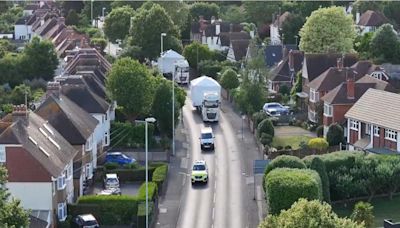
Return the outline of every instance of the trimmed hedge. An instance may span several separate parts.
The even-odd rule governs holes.
[[[258,138],[260,138],[263,132],[264,133],[270,135],[273,137],[274,137],[274,128],[272,123],[270,119],[264,119],[258,124],[257,129]]]
[[[153,200],[152,201],[157,197],[158,190],[157,185],[155,182],[149,182],[148,185],[148,192],[149,200]],[[146,183],[143,183],[140,187],[138,191],[137,198],[140,201],[145,201],[146,199]]]
[[[160,166],[154,170],[152,177],[152,181],[156,183],[158,187],[159,190],[167,177],[168,170],[168,166],[165,164],[161,166]]]
[[[138,197],[134,196],[124,195],[119,196],[119,195],[104,196],[98,195],[87,195],[79,198],[77,202],[78,205],[75,207],[72,206],[71,211],[71,215],[75,216],[80,213],[86,210],[94,215],[101,225],[122,225],[131,224],[133,218],[137,213]]]
[[[315,170],[319,175],[321,179],[322,187],[323,200],[329,203],[330,201],[330,189],[329,179],[324,162],[318,157],[313,157],[313,158],[310,165],[310,169]]]
[[[137,222],[137,226],[135,227],[141,228],[145,228],[146,222],[146,208],[144,203],[142,203],[138,205]],[[151,202],[149,202],[149,221],[151,221],[151,219],[154,215],[154,204]]]
[[[106,170],[106,173],[115,173],[118,175],[119,181],[123,183],[126,182],[139,182],[145,181],[145,176],[146,174],[145,167],[140,167],[136,169],[125,169],[123,168],[111,170]],[[149,180],[153,179],[152,178],[153,173],[155,169],[154,167],[150,166],[149,166],[148,170]]]
[[[340,169],[339,168],[339,167],[343,166],[347,169],[349,169],[353,168],[355,164],[356,158],[360,158],[364,156],[364,152],[350,151],[337,151],[339,152],[327,153],[329,154],[320,155],[320,158],[324,161],[326,168],[326,170],[328,173],[334,170]]]
[[[271,214],[279,214],[281,210],[290,208],[292,204],[300,198],[305,198],[309,200],[317,199],[322,201],[322,185],[321,180],[317,172],[313,170],[305,169],[278,168],[273,170],[269,173],[265,179],[266,192],[268,208],[269,208],[268,212]]]

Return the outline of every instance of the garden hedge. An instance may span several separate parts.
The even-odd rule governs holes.
[[[72,216],[75,216],[82,213],[90,213],[94,215],[101,225],[124,225],[131,224],[133,218],[137,213],[138,197],[134,196],[126,195],[105,196],[97,195],[87,195],[79,198],[76,205],[69,205],[69,209]]]
[[[123,183],[128,182],[141,182],[145,181],[145,176],[146,174],[145,167],[139,167],[135,169],[127,169],[123,168],[108,170],[106,170],[106,173],[116,173],[119,179],[119,181]],[[149,176],[149,180],[153,179],[152,178],[153,173],[155,169],[155,167],[149,166],[148,171]]]
[[[149,200],[153,201],[158,195],[158,191],[157,184],[154,182],[149,182],[148,185],[148,194]],[[143,183],[140,187],[137,194],[137,199],[140,201],[145,201],[146,199],[146,183]]]
[[[162,186],[162,185],[167,177],[168,170],[168,166],[165,164],[156,168],[153,173],[152,177],[152,181],[156,183],[159,190]]]
[[[315,170],[319,175],[321,179],[322,187],[323,200],[329,203],[330,203],[330,187],[328,174],[327,174],[325,165],[321,158],[314,156],[312,160],[310,165],[310,169]]]
[[[329,146],[328,141],[327,143],[326,139],[322,138],[313,138],[309,140],[307,146],[308,144],[308,148],[312,149],[323,150],[327,149]]]
[[[271,120],[267,119],[264,119],[258,124],[257,129],[258,138],[260,138],[263,132],[264,133],[270,135],[273,137],[274,137],[274,128],[272,123]]]
[[[339,152],[327,153],[329,154],[320,155],[320,157],[324,162],[326,167],[326,171],[329,173],[331,171],[336,170],[341,166],[347,167],[345,168],[350,170],[353,166],[354,168],[356,158],[360,158],[365,155],[364,154],[363,152],[355,151],[337,151]]]
[[[281,210],[289,209],[293,203],[297,201],[300,198],[304,198],[310,200],[317,199],[322,201],[322,185],[321,180],[317,172],[313,170],[307,169],[276,168],[269,173],[265,179],[266,193],[267,202],[268,208],[268,213],[273,214],[279,214]]]

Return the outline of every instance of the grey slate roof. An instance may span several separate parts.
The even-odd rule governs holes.
[[[64,95],[74,102],[88,113],[100,113],[105,114],[108,110],[110,106],[110,104],[106,102],[106,100],[100,97],[90,90],[87,86],[83,85],[69,84],[63,84],[61,90],[63,95]]]
[[[374,89],[368,89],[366,93],[355,103],[345,115],[346,118],[350,118],[358,120],[364,122],[368,123],[372,123],[381,127],[388,128],[393,130],[400,131],[400,95],[395,93],[388,92]]]
[[[267,66],[270,67],[278,63],[282,60],[283,56],[283,50],[285,47],[288,51],[293,50],[298,50],[298,46],[292,44],[288,44],[283,46],[281,45],[270,45],[266,46],[265,51],[265,61]]]
[[[0,135],[0,144],[21,144],[23,148],[33,156],[53,177],[57,177],[62,173],[64,169],[72,160],[77,153],[77,151],[69,144],[67,140],[63,138],[61,134],[43,119],[33,112],[29,112],[28,121],[28,126],[25,125],[22,120],[16,120],[4,131]],[[48,135],[46,137],[42,132],[42,131]],[[48,138],[50,138],[57,144],[55,144]],[[29,138],[35,140],[33,142]]]
[[[93,117],[87,112],[82,109],[76,104],[70,100],[66,96],[60,95],[59,99],[52,95],[50,95],[34,112],[44,119],[48,121],[57,131],[61,133],[68,142],[73,145],[84,145],[89,137],[93,134],[96,127],[99,121]]]

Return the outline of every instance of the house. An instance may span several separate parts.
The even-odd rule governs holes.
[[[285,55],[285,51],[288,52],[291,50],[298,50],[298,49],[297,45],[290,44],[286,44],[284,45],[267,45],[265,49],[265,61],[267,66],[270,67],[271,67],[278,63],[282,60]]]
[[[234,62],[240,61],[243,60],[244,57],[246,57],[248,47],[249,47],[250,40],[232,40],[228,52],[227,56],[227,60]]]
[[[375,78],[381,80],[388,81],[391,79],[390,78],[384,69],[381,67],[372,63],[371,61],[367,60],[360,60],[350,67],[353,69],[353,70],[362,76],[363,76],[367,74]]]
[[[98,120],[93,117],[65,96],[60,93],[61,89],[61,86],[59,82],[49,82],[47,86],[46,98],[42,104],[35,110],[35,113],[44,119],[62,135],[78,152],[74,158],[73,169],[74,174],[73,177],[74,179],[75,199],[82,195],[83,195],[83,183],[93,178],[93,167],[96,167],[97,159],[97,145],[94,140],[96,127],[98,124]]]
[[[11,116],[11,121],[0,124],[0,162],[4,164],[8,171],[8,181],[6,185],[12,197],[20,199],[23,207],[31,211],[31,215],[45,222],[51,227],[56,227],[57,220],[64,221],[67,216],[67,203],[72,203],[74,196],[73,173],[73,159],[77,152],[74,147],[69,144],[56,129],[52,127],[49,123],[36,114],[30,111],[23,105],[19,106],[14,106]]]
[[[282,41],[280,35],[280,31],[282,28],[282,26],[283,24],[290,15],[290,13],[286,11],[282,14],[277,16],[276,20],[270,26],[270,34],[271,44],[274,45],[281,45],[282,43]]]
[[[321,99],[324,103],[323,113],[323,117],[324,135],[326,135],[330,125],[333,123],[337,123],[342,125],[346,130],[345,119],[344,114],[354,105],[367,90],[371,88],[384,91],[392,92],[396,92],[396,89],[387,82],[382,80],[377,79],[367,74],[362,77],[358,80],[354,82],[353,78],[348,78],[348,80],[342,83],[338,86],[329,92],[324,95]]]
[[[388,92],[370,88],[364,94],[350,109],[345,115],[347,122],[347,142],[350,146],[350,149],[357,149],[377,153],[400,153],[400,118],[399,114],[400,110],[400,95],[395,93]]]
[[[19,40],[30,40],[32,36],[32,26],[34,22],[35,22],[37,18],[35,14],[28,16],[24,16],[17,20],[17,21],[14,26],[14,39]]]
[[[386,23],[389,23],[389,20],[380,12],[378,11],[368,10],[362,14],[359,18],[359,13],[357,14],[356,19],[356,24],[362,35],[363,34],[369,32],[373,32],[382,25]]]
[[[61,85],[68,84],[84,85],[86,86],[93,92],[100,97],[104,99],[106,99],[106,90],[105,85],[100,82],[97,78],[97,77],[93,71],[78,71],[76,75],[68,75],[58,76],[54,77],[54,80],[61,83]]]
[[[268,81],[268,88],[271,93],[277,93],[283,85],[287,86],[290,89],[295,81],[296,75],[302,68],[304,55],[303,52],[296,50],[290,50],[287,56],[284,57],[282,61],[277,64],[270,72],[270,76]]]

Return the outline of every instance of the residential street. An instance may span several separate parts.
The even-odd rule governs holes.
[[[242,123],[240,116],[233,112],[231,105],[227,102],[222,101],[222,110],[219,123],[211,124],[216,138],[215,151],[202,152],[200,148],[199,139],[201,128],[205,126],[199,115],[193,108],[188,98],[183,108],[184,128],[185,137],[177,136],[177,140],[182,139],[187,140],[188,144],[177,142],[177,155],[172,162],[169,180],[167,194],[160,202],[160,213],[157,227],[256,227],[263,215],[258,213],[257,202],[253,198],[254,193],[252,172],[253,160],[261,158],[253,137],[245,125],[243,142],[241,129]],[[190,169],[193,161],[203,159],[207,162],[209,173],[209,181],[207,185],[202,184],[190,185]],[[187,149],[187,157],[181,150],[180,144]],[[177,224],[173,223],[174,217],[178,215]],[[187,175],[183,175],[180,171],[184,170]],[[171,200],[175,199],[175,205]],[[179,130],[178,135],[183,131]]]

